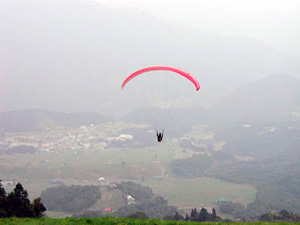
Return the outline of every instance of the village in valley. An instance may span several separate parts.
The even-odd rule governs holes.
[[[252,186],[232,184],[226,182],[221,194],[208,194],[210,185],[218,185],[220,181],[209,178],[185,179],[184,181],[173,174],[170,165],[173,160],[188,158],[196,154],[210,154],[205,147],[209,143],[213,136],[212,132],[191,132],[182,138],[166,138],[163,144],[158,146],[155,140],[155,131],[146,125],[120,122],[97,125],[93,124],[72,128],[45,129],[41,132],[6,133],[0,142],[0,152],[2,185],[10,191],[17,182],[23,183],[31,198],[38,197],[43,190],[60,185],[98,185],[103,196],[90,209],[101,210],[105,213],[111,213],[125,205],[135,204],[138,200],[131,195],[120,191],[119,183],[125,181],[132,181],[152,188],[155,194],[163,196],[169,203],[187,211],[191,210],[197,202],[203,202],[203,206],[210,211],[220,203],[217,201],[228,201],[227,196],[231,200],[240,199],[243,192],[248,189],[252,194],[247,198],[243,200],[245,204],[252,201],[256,192]],[[188,192],[196,195],[193,201],[183,198]],[[214,143],[213,150],[220,151],[224,143]],[[178,186],[178,182],[185,186],[188,182],[191,186],[188,191]],[[50,213],[51,217],[66,216],[67,214]]]

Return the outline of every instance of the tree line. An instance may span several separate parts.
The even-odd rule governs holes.
[[[20,183],[16,184],[16,185],[12,192],[11,192],[7,194],[1,183],[1,179],[0,181],[0,218],[3,217],[7,218],[8,217],[22,217],[39,218],[43,216],[45,214],[43,214],[46,210],[46,208],[41,201],[41,198],[38,198],[34,199],[31,203],[28,197],[28,193],[23,187]]]
[[[196,154],[190,158],[174,160],[171,164],[172,171],[177,175],[183,177],[211,177],[235,183],[246,183],[255,186],[257,190],[256,200],[245,207],[235,202],[234,209],[228,206],[222,206],[226,212],[228,209],[234,218],[244,218],[248,220],[259,217],[262,213],[266,213],[270,210],[275,210],[278,212],[284,208],[289,211],[300,213],[300,180],[299,176],[300,168],[299,160],[300,152],[298,151],[300,144],[300,129],[289,129],[288,124],[284,124],[278,127],[274,132],[267,132],[264,127],[248,128],[240,127],[229,128],[222,130],[216,128],[216,134],[213,140],[207,145],[216,143],[220,141],[226,141],[222,151],[211,151],[211,156]],[[232,156],[236,154],[240,156],[251,156],[250,161],[241,161]]]
[[[206,208],[201,208],[199,212],[198,213],[196,208],[195,208],[193,209],[192,209],[190,214],[186,213],[185,217],[181,215],[177,212],[173,215],[166,216],[162,219],[167,220],[180,220],[200,222],[205,222],[205,221],[209,222],[214,221],[222,221],[222,218],[218,216],[217,215],[215,208],[213,208],[211,213],[210,214]]]

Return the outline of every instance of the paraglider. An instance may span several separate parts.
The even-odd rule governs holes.
[[[185,71],[174,67],[166,66],[150,66],[152,67],[147,67],[139,70],[130,75],[126,78],[122,84],[121,88],[124,89],[125,86],[129,81],[137,76],[147,72],[160,70],[163,71],[170,71],[174,72],[183,76],[189,80],[195,85],[196,89],[197,92],[200,88],[199,82],[189,73]]]
[[[177,96],[182,96],[186,94],[185,92],[181,95],[179,93],[182,88],[184,79],[180,78],[179,82],[180,83],[176,85],[176,89],[172,87],[171,83],[178,79],[175,75],[180,75],[185,78],[192,83],[197,91],[201,88],[200,87],[198,80],[190,73],[178,68],[167,66],[151,66],[139,70],[129,75],[122,83],[121,87],[122,91],[127,85],[132,80],[141,75],[144,77],[143,74],[150,72],[160,71],[172,72],[173,75],[168,76],[170,80],[168,82],[166,79],[167,75],[164,73],[156,73],[157,77],[152,79],[158,82],[151,86],[150,82],[142,82],[143,86],[149,86],[149,88],[145,87],[140,87],[140,94],[133,92],[133,98],[141,97],[145,96],[139,101],[144,105],[150,102],[155,104],[150,106],[148,105],[144,106],[145,114],[149,114],[153,121],[153,124],[156,130],[157,141],[160,142],[164,139],[163,138],[165,127],[177,105],[183,102],[182,100],[176,99]],[[163,121],[160,125],[162,132],[158,132],[157,130],[158,125],[154,124],[160,119]],[[161,89],[158,89],[158,91],[154,91],[154,88],[158,88],[159,84],[164,83]],[[159,110],[163,111],[162,109],[164,107],[164,112],[159,115],[153,115],[156,113],[160,112]],[[149,98],[149,92],[152,91],[153,95]],[[175,99],[167,99],[171,96],[173,97],[175,96]],[[169,93],[171,91],[175,92],[173,95]],[[163,74],[162,76],[159,74]]]
[[[158,142],[161,142],[163,138],[163,135],[164,131],[163,129],[162,133],[158,133],[157,129],[156,132]]]

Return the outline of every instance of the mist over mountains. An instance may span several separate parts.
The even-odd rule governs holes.
[[[0,26],[2,33],[0,37],[0,54],[1,64],[0,83],[1,111],[18,110],[28,108],[44,108],[66,112],[91,111],[117,116],[122,116],[131,111],[122,94],[120,86],[124,78],[134,71],[143,67],[151,65],[172,65],[189,71],[200,81],[201,89],[196,100],[196,104],[208,107],[217,101],[218,99],[241,85],[260,79],[274,73],[284,73],[299,77],[299,59],[282,52],[275,50],[261,42],[247,38],[222,38],[203,33],[181,26],[176,26],[164,23],[145,12],[125,9],[110,9],[92,1],[25,1],[5,1],[0,2]]]
[[[199,106],[192,108],[180,108],[175,111],[167,128],[170,136],[177,136],[191,129],[191,125],[201,124],[221,125],[225,127],[233,127],[234,129],[243,125],[248,126],[263,127],[270,126],[268,127],[277,126],[293,127],[300,124],[300,80],[290,76],[279,74],[275,74],[243,86],[226,95],[209,108]],[[87,112],[71,113],[56,112],[48,110],[33,109],[31,110],[25,110],[4,112],[0,113],[0,124],[4,132],[19,131],[36,131],[53,125],[58,126],[77,127],[81,125],[99,124],[114,120],[114,118],[105,116],[98,113]],[[145,113],[145,109],[134,110],[128,113],[121,118],[124,121],[136,123],[145,123],[152,124],[151,118]],[[161,109],[155,109],[157,115],[164,114],[159,112]]]
[[[274,125],[278,123],[287,122],[294,123],[297,116],[300,110],[300,80],[293,77],[281,74],[275,74],[249,84],[243,86],[237,89],[230,94],[225,96],[212,106],[211,109],[218,119],[218,120],[229,123],[254,124]]]
[[[88,126],[92,124],[98,124],[103,123],[108,121],[112,121],[112,119],[92,112],[68,113],[59,112],[47,110],[37,109],[27,109],[29,110],[24,110],[5,112],[0,112],[0,132],[17,132],[40,131],[54,128],[65,127],[78,127],[83,125]]]

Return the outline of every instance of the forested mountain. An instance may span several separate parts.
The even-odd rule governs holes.
[[[177,159],[171,163],[173,172],[182,177],[193,177],[210,176],[232,182],[253,184],[257,189],[257,196],[255,202],[244,209],[240,209],[233,214],[237,217],[254,217],[269,210],[279,210],[285,208],[290,211],[300,213],[299,167],[298,160],[300,156],[299,148],[300,144],[300,83],[298,79],[284,75],[273,75],[240,88],[226,96],[211,108],[214,120],[207,129],[215,133],[214,137],[204,151],[209,151],[212,156],[202,155],[195,155],[188,159]],[[221,142],[225,143],[221,151],[213,151],[213,145]]]
[[[182,177],[197,177],[208,176],[225,180],[231,182],[251,184],[257,188],[257,194],[256,199],[253,203],[248,205],[244,210],[239,209],[239,213],[235,213],[236,218],[253,218],[259,214],[268,212],[270,210],[280,210],[284,208],[295,213],[300,213],[300,196],[299,183],[300,185],[299,175],[300,169],[298,160],[300,156],[299,148],[300,144],[300,132],[299,128],[279,128],[274,131],[252,129],[244,128],[230,130],[230,135],[219,136],[211,143],[216,143],[221,140],[226,142],[222,151],[212,151],[210,156],[204,155],[195,155],[190,158],[184,159],[178,159],[172,162],[172,169],[175,174]],[[225,135],[227,130],[224,130]]]

